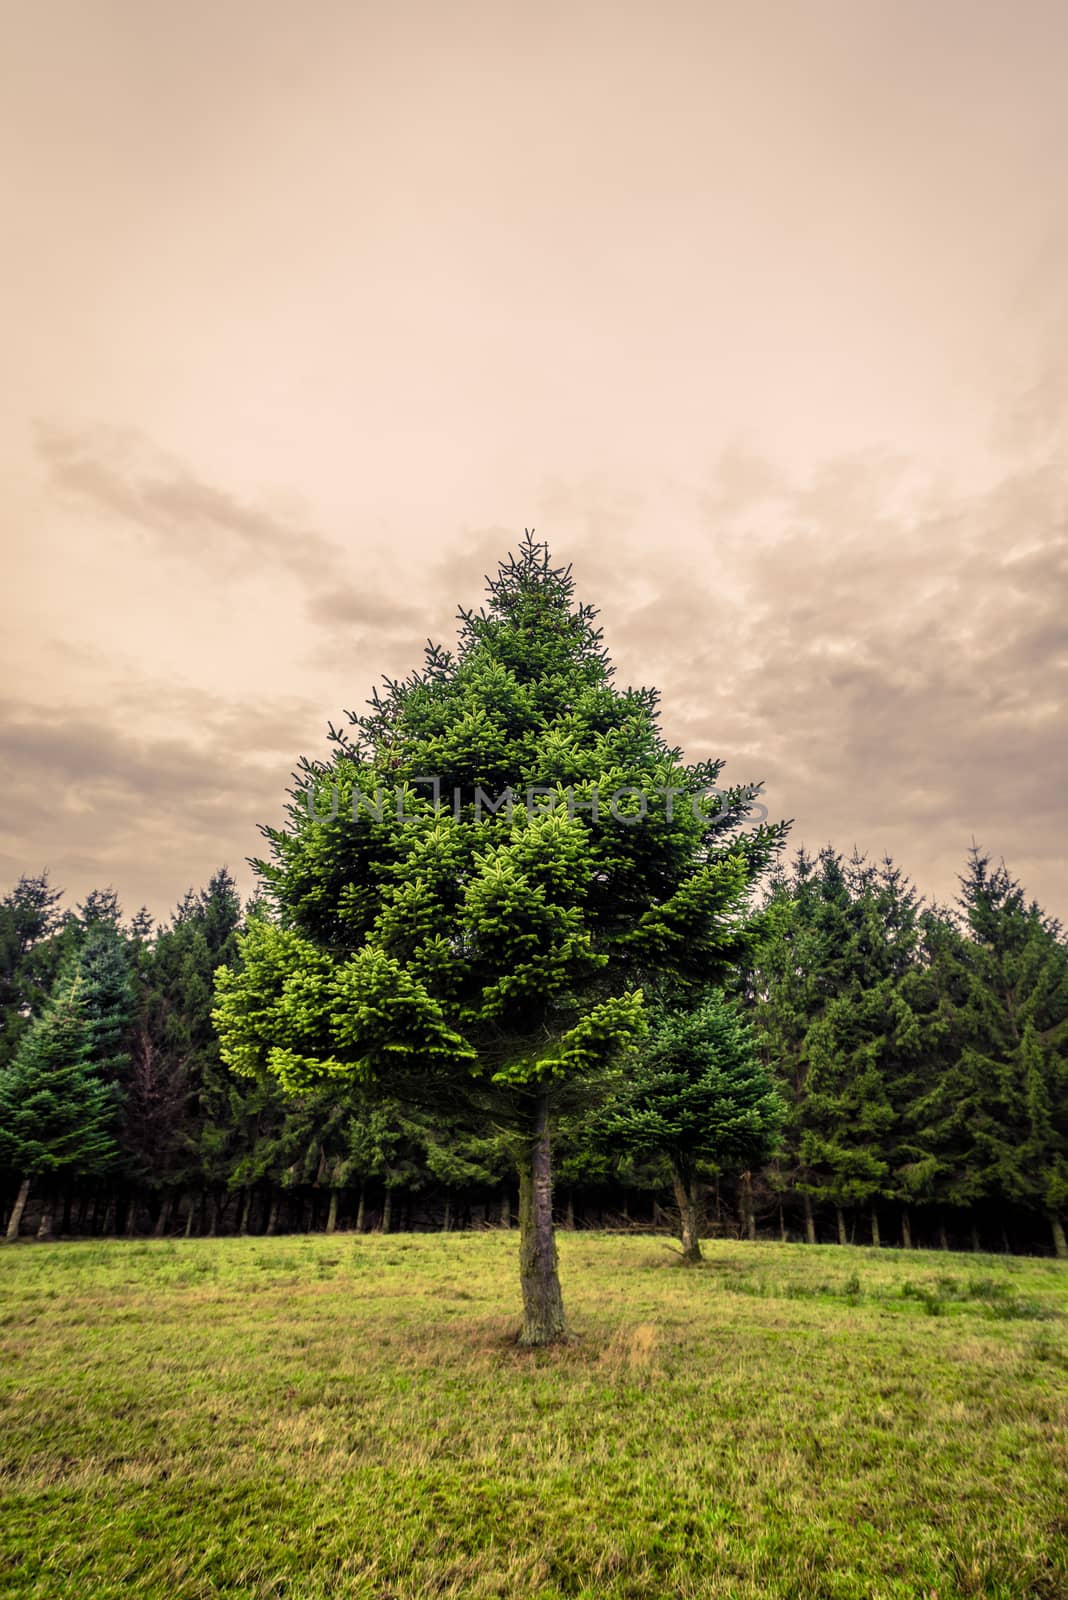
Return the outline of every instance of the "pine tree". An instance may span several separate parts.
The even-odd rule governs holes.
[[[919,1020],[913,1007],[910,985],[917,958],[920,910],[915,892],[889,857],[876,866],[857,853],[848,861],[828,845],[814,859],[800,850],[790,872],[775,879],[759,922],[760,938],[741,976],[741,992],[752,1017],[762,1058],[775,1073],[789,1110],[783,1145],[768,1175],[773,1188],[799,1194],[804,1211],[806,1239],[816,1242],[814,1202],[834,1205],[840,1242],[846,1240],[846,1210],[861,1206],[869,1215],[873,1239],[879,1241],[879,1204],[888,1198],[905,1199],[906,1184],[900,1173],[913,1154],[905,1145],[905,1108],[915,1090],[916,1065],[921,1053]],[[909,1230],[907,1211],[902,1212],[903,1233]]]
[[[62,892],[51,887],[47,871],[34,875],[23,875],[15,886],[0,902],[0,1066],[11,1060],[26,1029],[44,1007],[68,943],[60,936],[66,919],[59,909]]]
[[[235,1094],[238,1101],[250,1091],[246,1080],[236,1080],[222,1065],[211,1017],[215,967],[236,958],[236,932],[242,912],[233,877],[224,867],[215,873],[203,891],[188,890],[165,928],[140,949],[140,997],[132,1039],[123,1138],[127,1169],[139,1184],[154,1192],[163,1224],[180,1204],[182,1190],[190,1189],[188,1226],[192,1227],[195,1192],[208,1187],[217,1210],[222,1195],[230,1190],[234,1169],[241,1156],[231,1113]],[[237,1118],[243,1131],[248,1119]]]
[[[958,1068],[963,1042],[960,1024],[965,988],[964,938],[954,913],[944,906],[925,907],[918,916],[915,958],[903,981],[903,990],[917,1025],[916,1044],[907,1071],[898,1084],[900,1115],[895,1155],[895,1180],[902,1207],[903,1243],[912,1244],[911,1207],[939,1215],[939,1238],[946,1243],[945,1207],[967,1204],[967,1169],[954,1170],[938,1156],[929,1124],[932,1097],[960,1093],[961,1081]]]
[[[669,1160],[680,1215],[683,1260],[691,1264],[701,1260],[702,1195],[705,1170],[711,1165],[721,1173],[744,1169],[762,1163],[774,1144],[786,1113],[769,1073],[757,1059],[750,1030],[719,992],[710,992],[691,1008],[663,1009],[654,1014],[648,1039],[636,1056],[626,1094],[604,1119],[608,1135],[636,1153],[663,1153]]]
[[[82,939],[76,960],[89,1031],[89,1056],[104,1081],[124,1085],[130,1062],[129,1045],[135,1006],[135,992],[133,976],[133,954],[129,942],[117,925],[100,920],[89,924]]]
[[[855,1206],[868,1214],[873,1244],[880,1244],[879,1202],[901,1198],[896,1172],[913,1064],[920,1052],[920,1023],[909,1002],[909,979],[918,941],[918,908],[915,892],[889,858],[876,868],[856,853],[845,869],[844,939],[838,952],[836,983],[838,987],[808,1031],[805,1045],[808,1067],[806,1103],[802,1117],[801,1155],[825,1195],[835,1205],[842,1237],[842,1211]]]
[[[962,882],[961,906],[968,936],[956,949],[951,1029],[959,1050],[951,1071],[939,1079],[916,1106],[943,1193],[956,1206],[973,1206],[984,1199],[1022,1204],[1046,1218],[1057,1254],[1068,1253],[1064,1229],[1068,1177],[1068,957],[1058,924],[1047,918],[1002,864],[994,869],[974,846]]]
[[[796,855],[790,872],[779,871],[773,879],[760,917],[754,924],[756,936],[752,951],[741,967],[735,984],[753,1024],[755,1042],[760,1058],[773,1073],[786,1108],[786,1120],[770,1175],[771,1187],[781,1196],[795,1192],[801,1199],[808,1242],[817,1242],[813,1206],[814,1176],[806,1167],[800,1146],[809,1068],[806,1046],[809,1030],[821,1016],[833,991],[830,984],[836,941],[828,932],[836,926],[836,893],[843,883],[838,856],[824,850],[818,862],[801,848]]]
[[[94,1174],[110,1168],[116,1156],[115,1138],[116,1096],[114,1088],[103,1080],[93,1056],[93,1017],[87,1000],[85,980],[77,970],[68,968],[58,979],[48,1005],[23,1038],[13,1062],[0,1071],[0,1161],[22,1178],[6,1236],[16,1238],[32,1180],[71,1173]],[[51,1224],[51,1197],[48,1193],[39,1236],[48,1236]]]
[[[463,611],[457,652],[428,645],[424,669],[374,695],[369,714],[352,718],[353,733],[338,732],[332,764],[305,762],[284,829],[267,829],[272,859],[257,864],[279,920],[253,919],[242,943],[243,974],[220,973],[217,1016],[225,1058],[239,1071],[271,1073],[295,1092],[327,1079],[363,1083],[409,1104],[466,1103],[512,1132],[520,1178],[520,1267],[526,1344],[548,1343],[566,1333],[552,1224],[551,1119],[563,1106],[593,1091],[598,1075],[643,1027],[642,987],[666,972],[695,986],[715,978],[746,946],[742,924],[748,887],[781,842],[782,829],[742,826],[754,810],[755,790],[734,790],[702,806],[691,802],[718,782],[720,762],[687,767],[659,733],[655,691],[616,689],[592,607],[575,604],[571,572],[552,568],[547,549],[528,535],[517,556],[502,562],[481,612]]]

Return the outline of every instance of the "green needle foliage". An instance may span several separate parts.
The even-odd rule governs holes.
[[[256,864],[278,916],[253,919],[242,942],[242,969],[219,972],[216,1018],[226,1062],[249,1075],[271,1074],[293,1093],[333,1080],[341,1094],[352,1081],[412,1106],[468,1105],[509,1136],[520,1175],[520,1243],[526,1343],[546,1343],[565,1334],[552,1228],[549,1128],[559,1111],[598,1097],[601,1077],[644,1028],[644,994],[664,979],[696,989],[714,981],[746,948],[745,916],[749,887],[782,842],[783,826],[752,825],[757,790],[749,786],[693,803],[717,784],[720,761],[687,766],[659,732],[656,691],[616,688],[593,608],[575,601],[571,571],[552,567],[547,549],[528,534],[517,555],[501,563],[483,610],[462,612],[456,653],[429,644],[423,669],[375,694],[369,714],[351,717],[352,733],[334,732],[336,752],[330,763],[304,762],[283,829],[266,829],[271,858]]]
[[[635,1061],[626,1098],[603,1119],[609,1137],[638,1154],[663,1153],[670,1162],[681,1222],[683,1257],[687,1262],[699,1261],[704,1168],[712,1166],[721,1172],[748,1168],[763,1162],[774,1146],[786,1112],[770,1073],[757,1058],[750,1028],[719,992],[710,992],[693,1008],[655,1012],[647,1042]]]
[[[1068,956],[1059,925],[1044,915],[1002,865],[995,868],[974,847],[962,883],[961,908],[970,938],[957,940],[951,951],[952,979],[943,1008],[957,1057],[953,1074],[939,1077],[915,1107],[922,1139],[931,1153],[936,1183],[952,1204],[963,1206],[1001,1195],[1047,1219],[1056,1255],[1068,1258],[1064,1219],[1068,1206]]]
[[[67,1172],[93,1173],[105,1170],[115,1160],[116,1097],[114,1087],[103,1080],[93,1056],[94,1019],[87,1000],[85,981],[76,970],[70,970],[57,981],[54,996],[23,1038],[12,1063],[0,1072],[0,1164],[22,1176],[22,1187],[8,1229],[8,1237],[16,1237],[32,1178],[52,1179]]]

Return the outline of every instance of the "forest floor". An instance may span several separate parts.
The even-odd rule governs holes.
[[[709,1243],[703,1268],[681,1269],[668,1240],[576,1233],[560,1238],[565,1300],[578,1337],[564,1349],[524,1354],[512,1341],[518,1322],[517,1235],[471,1234],[24,1243],[0,1248],[0,1596],[54,1600],[194,1600],[222,1594],[247,1600],[490,1600],[697,1600],[954,1600],[958,1597],[1068,1598],[1068,1267],[1047,1260],[777,1244]]]

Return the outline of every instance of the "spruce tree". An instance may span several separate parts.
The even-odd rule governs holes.
[[[545,1344],[566,1334],[552,1223],[551,1122],[560,1109],[596,1092],[596,1078],[643,1027],[643,987],[666,973],[696,986],[715,979],[745,949],[744,914],[749,886],[782,840],[781,828],[745,825],[755,807],[752,787],[698,801],[718,780],[721,762],[685,766],[659,732],[656,691],[616,688],[592,607],[575,603],[571,571],[552,567],[547,548],[528,535],[517,556],[502,562],[481,611],[461,611],[458,650],[427,646],[424,669],[374,695],[369,714],[353,717],[330,763],[304,762],[283,829],[266,829],[271,858],[256,863],[277,917],[253,920],[242,942],[243,971],[219,974],[217,1019],[225,1058],[239,1071],[272,1074],[293,1092],[327,1080],[356,1081],[412,1105],[465,1103],[510,1131],[520,1178],[520,1267],[526,1344]]]
[[[220,963],[234,960],[241,905],[233,877],[224,867],[215,873],[203,891],[188,890],[168,923],[142,951],[140,963],[140,997],[133,1034],[123,1137],[128,1170],[139,1184],[153,1190],[164,1222],[180,1203],[182,1190],[190,1190],[188,1225],[192,1229],[195,1194],[209,1188],[216,1206],[229,1187],[240,1153],[235,1150],[235,1129],[231,1119],[232,1099],[249,1093],[246,1080],[235,1080],[222,1065],[212,1019],[214,971]]]
[[[835,891],[841,882],[839,858],[826,850],[817,861],[801,848],[788,871],[781,870],[774,876],[759,920],[754,925],[756,937],[752,950],[738,973],[735,986],[750,1016],[759,1057],[773,1074],[786,1108],[786,1119],[770,1177],[772,1188],[782,1196],[793,1192],[800,1197],[807,1241],[817,1242],[813,1198],[817,1185],[802,1156],[801,1137],[810,1063],[806,1047],[810,1028],[821,1017],[832,992],[830,985],[835,943],[827,931],[834,926]]]
[[[951,1028],[959,1049],[952,1069],[929,1089],[915,1110],[945,1194],[957,1206],[971,1206],[983,1200],[1022,1205],[1045,1218],[1057,1255],[1068,1254],[1064,1226],[1068,1195],[1068,957],[1058,924],[1045,916],[1001,863],[997,868],[974,846],[962,882],[960,902],[967,936],[957,947]]]
[[[661,1009],[653,1014],[648,1040],[636,1054],[626,1093],[604,1119],[607,1133],[627,1149],[644,1154],[663,1153],[669,1160],[680,1215],[683,1260],[690,1264],[701,1260],[702,1196],[708,1166],[727,1173],[762,1163],[774,1145],[786,1112],[769,1073],[756,1056],[750,1028],[720,994],[712,991],[691,1007]]]
[[[921,1043],[910,987],[917,956],[920,909],[913,889],[889,857],[876,866],[855,852],[849,861],[828,845],[814,858],[800,850],[790,872],[775,879],[760,919],[758,945],[742,972],[741,992],[752,1017],[762,1059],[774,1070],[789,1111],[782,1147],[769,1175],[773,1187],[799,1194],[809,1242],[816,1241],[814,1203],[834,1206],[839,1240],[846,1240],[846,1211],[859,1206],[868,1213],[873,1238],[879,1240],[879,1203],[905,1197],[899,1169],[907,1163],[905,1108],[912,1094]],[[903,1232],[908,1233],[907,1213],[902,1213]]]
[[[881,1243],[879,1208],[882,1201],[901,1198],[896,1173],[913,1065],[920,1052],[920,1023],[910,1004],[908,981],[918,941],[916,893],[889,857],[877,867],[855,853],[844,870],[843,941],[837,955],[836,991],[808,1031],[805,1044],[808,1067],[806,1104],[801,1119],[801,1155],[839,1215],[840,1236],[842,1211],[856,1207],[868,1215],[873,1245]]]
[[[87,983],[76,967],[69,967],[58,979],[46,1009],[25,1034],[12,1063],[0,1071],[0,1162],[22,1179],[7,1231],[8,1239],[16,1238],[32,1181],[70,1174],[90,1175],[107,1170],[115,1160],[116,1091],[104,1081],[93,1057],[93,1016],[87,1001]],[[47,1191],[39,1237],[50,1233],[51,1190]]]
[[[62,892],[51,887],[47,872],[33,875],[23,875],[12,890],[0,899],[0,1066],[10,1061],[25,1030],[46,1004],[55,976],[69,942],[60,934],[67,919],[58,907]]]

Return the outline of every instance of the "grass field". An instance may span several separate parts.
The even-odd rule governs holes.
[[[517,1321],[516,1235],[484,1234],[25,1244],[0,1249],[0,1596],[184,1600],[216,1595],[294,1600],[526,1597],[643,1600],[695,1597],[843,1600],[1068,1597],[1068,1269],[1051,1261],[769,1244],[711,1244],[703,1269],[679,1269],[666,1241],[579,1233],[560,1240],[566,1304],[580,1338],[562,1350],[524,1355],[509,1342]]]

